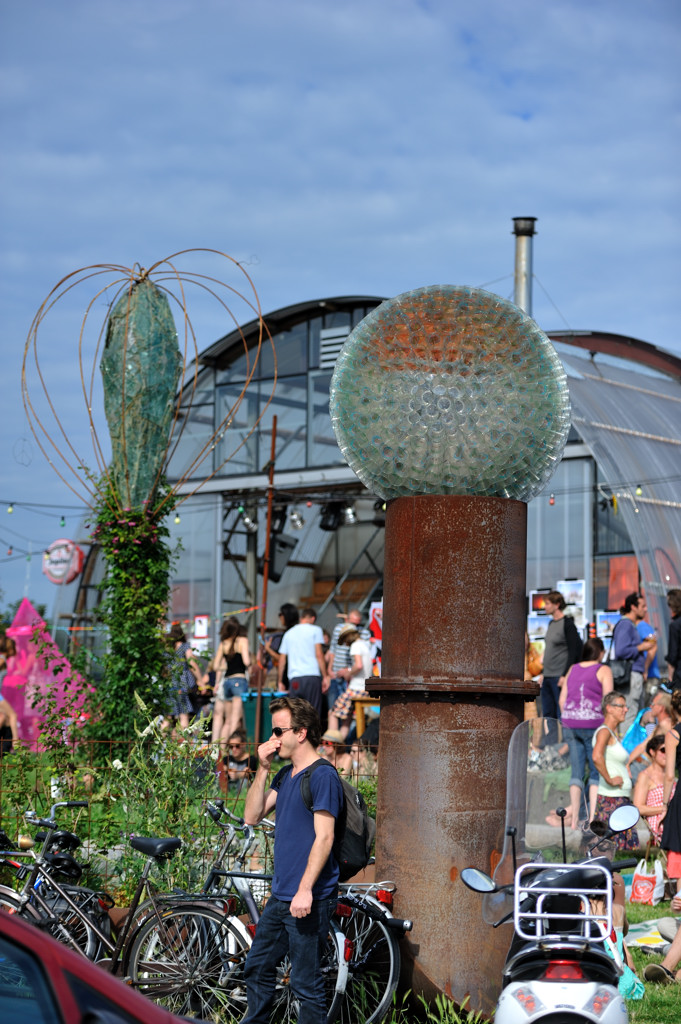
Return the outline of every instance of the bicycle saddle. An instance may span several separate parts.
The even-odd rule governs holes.
[[[56,872],[68,878],[76,881],[80,879],[83,870],[81,865],[77,863],[71,855],[66,851],[61,853],[47,853],[45,859]]]
[[[74,833],[64,830],[54,831],[51,840],[51,845],[65,851],[75,850],[81,845],[81,841]],[[47,834],[44,830],[37,832],[35,837],[37,842],[44,842]]]
[[[182,840],[178,837],[160,838],[147,838],[134,836],[130,840],[130,845],[136,850],[148,856],[156,858],[168,856],[181,847]]]

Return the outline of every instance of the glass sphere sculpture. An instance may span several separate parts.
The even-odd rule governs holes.
[[[330,414],[338,444],[348,464],[369,490],[386,500],[401,496],[423,494],[498,496],[528,501],[546,486],[561,458],[570,425],[570,406],[565,372],[552,344],[535,322],[512,303],[481,289],[445,285],[413,289],[381,304],[354,328],[339,354],[330,388]]]

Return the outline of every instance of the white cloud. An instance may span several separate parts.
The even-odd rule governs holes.
[[[37,454],[29,470],[11,460],[13,440],[26,432],[19,394],[19,371],[24,340],[36,308],[61,276],[90,263],[147,264],[185,247],[212,246],[247,262],[266,310],[326,293],[392,294],[434,281],[479,284],[503,277],[496,290],[510,295],[513,255],[512,216],[538,216],[534,271],[549,297],[535,287],[535,315],[544,328],[564,325],[616,331],[681,351],[678,327],[679,231],[679,61],[681,18],[676,0],[537,0],[458,2],[454,0],[199,0],[61,0],[6,6],[0,36],[0,110],[4,143],[0,159],[0,308],[7,353],[2,477],[14,500],[63,492]],[[81,431],[77,373],[56,345],[50,374],[68,411],[69,429]],[[215,335],[221,333],[214,311],[197,316]]]

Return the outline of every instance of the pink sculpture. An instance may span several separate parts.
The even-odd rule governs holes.
[[[32,706],[37,693],[45,692],[54,683],[58,683],[57,708],[74,702],[68,700],[69,695],[81,690],[83,685],[82,677],[73,670],[68,660],[63,656],[50,637],[44,622],[29,600],[24,597],[6,634],[14,640],[17,653],[7,658],[7,672],[2,683],[2,695],[14,709],[17,715],[19,735],[22,742],[34,750],[40,749],[39,738],[42,726],[42,718],[38,711]],[[70,715],[64,718],[65,731],[74,722]],[[82,704],[82,696],[76,703],[76,708]]]

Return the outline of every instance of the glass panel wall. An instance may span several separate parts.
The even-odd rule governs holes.
[[[308,466],[321,466],[340,465],[344,462],[332,428],[329,412],[329,390],[332,374],[328,372],[310,373],[308,380],[309,384],[310,402],[309,418],[310,428],[308,451]]]
[[[171,600],[171,616],[173,621],[181,621],[185,626],[185,632],[189,633],[193,628],[193,620],[196,615],[212,614],[215,603],[215,573],[217,544],[216,531],[217,508],[220,498],[216,495],[199,495],[186,500],[179,508],[180,524],[174,523],[174,517],[170,517],[169,522],[171,546],[176,546],[179,540],[181,546],[172,579]]]
[[[242,397],[242,384],[238,383],[220,386],[216,389],[217,399],[217,419],[220,424],[227,417],[227,424],[224,435],[216,447],[216,468],[229,459],[221,473],[235,475],[257,473],[270,454],[262,462],[259,450],[259,429],[255,425],[259,414],[260,398],[260,384],[252,380]]]
[[[304,321],[285,331],[280,332],[273,336],[274,346],[276,350],[277,372],[278,377],[304,373],[307,369],[308,351],[308,322]],[[274,357],[272,344],[268,338],[264,336],[256,373],[261,379],[274,377]]]
[[[273,400],[265,413],[261,427],[263,434],[269,434],[273,415],[277,416],[276,462],[277,470],[296,469],[305,466],[307,458],[307,376],[278,378]],[[261,459],[263,465],[268,461],[269,449],[266,457]],[[328,416],[328,396],[327,398],[327,418]]]
[[[188,408],[189,391],[185,393],[187,399],[183,404],[174,432],[175,439],[182,428],[182,433],[176,444],[171,445],[170,476],[175,479],[186,474],[193,464],[189,478],[195,479],[209,475],[213,468],[211,456],[198,465],[193,465],[204,448],[209,442],[214,431],[214,401],[213,376],[211,371],[210,375],[210,387],[206,387],[202,380],[202,388],[197,388],[190,408]]]
[[[547,490],[528,504],[527,590],[555,587],[557,580],[574,579],[586,579],[587,602],[590,607],[592,576],[592,543],[593,459],[567,459],[561,462]],[[554,494],[554,503],[550,505],[550,494]]]

